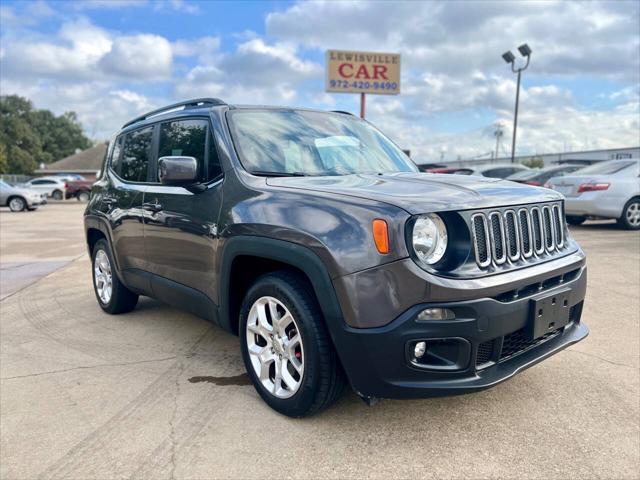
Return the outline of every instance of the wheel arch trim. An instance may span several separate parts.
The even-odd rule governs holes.
[[[264,237],[254,236],[236,236],[227,239],[220,255],[220,279],[218,288],[219,294],[220,314],[219,318],[221,327],[233,333],[233,322],[230,316],[230,283],[233,263],[236,258],[242,256],[253,256],[276,261],[289,265],[302,271],[310,281],[332,338],[337,326],[343,323],[343,317],[338,298],[326,267],[318,256],[311,249],[291,242]]]

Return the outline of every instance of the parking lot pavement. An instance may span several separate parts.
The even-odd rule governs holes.
[[[10,295],[65,265],[86,251],[86,245],[82,237],[82,215],[85,205],[74,200],[65,203],[61,202],[46,205],[33,212],[12,212],[7,208],[0,208],[0,300]]]
[[[334,407],[310,419],[294,420],[276,414],[263,403],[248,382],[241,362],[238,339],[199,319],[144,298],[135,311],[122,316],[108,316],[100,311],[92,292],[89,261],[85,255],[0,302],[0,478],[288,478],[476,478],[487,477],[530,478],[638,478],[640,439],[639,421],[640,263],[640,235],[597,224],[573,229],[589,255],[589,284],[583,320],[592,328],[588,339],[490,390],[466,396],[405,401],[386,400],[369,408],[349,390]],[[21,251],[15,233],[7,255],[25,262],[43,258],[37,239],[45,234],[41,225],[33,221],[21,232],[28,240]],[[77,208],[56,212],[55,224],[75,225]],[[64,233],[69,244],[82,245],[81,230]],[[85,247],[64,249],[71,258]],[[4,235],[5,213],[0,216]]]

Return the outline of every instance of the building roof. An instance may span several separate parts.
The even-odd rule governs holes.
[[[94,146],[75,154],[66,157],[50,164],[46,165],[44,169],[37,170],[38,173],[61,173],[66,172],[71,173],[76,172],[80,173],[100,170],[107,148],[107,143],[102,142]]]

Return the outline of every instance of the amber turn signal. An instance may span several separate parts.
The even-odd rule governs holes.
[[[374,242],[379,253],[384,254],[389,254],[389,239],[387,221],[380,219],[376,219],[372,222]]]

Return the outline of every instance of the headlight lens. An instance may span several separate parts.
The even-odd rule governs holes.
[[[428,265],[434,265],[443,258],[447,248],[448,239],[446,226],[441,218],[435,214],[430,214],[419,217],[414,223],[412,235],[412,245],[415,253],[419,260]]]

